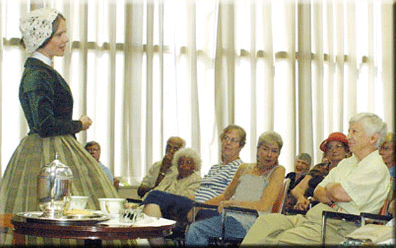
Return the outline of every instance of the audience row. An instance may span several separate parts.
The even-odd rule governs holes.
[[[172,219],[185,224],[192,220],[192,207],[194,202],[201,202],[217,206],[217,211],[209,210],[199,210],[195,217],[196,221],[190,225],[186,234],[186,245],[208,245],[209,237],[220,236],[222,223],[224,220],[226,236],[234,238],[245,238],[242,244],[320,244],[320,230],[321,212],[327,210],[358,214],[363,211],[377,214],[384,201],[391,186],[390,172],[394,178],[393,134],[386,135],[386,125],[376,114],[362,113],[350,118],[348,136],[338,132],[331,133],[320,145],[323,155],[322,162],[310,169],[311,159],[310,155],[305,153],[296,156],[295,172],[289,173],[286,177],[291,179],[290,188],[285,207],[309,211],[305,216],[286,216],[282,214],[270,214],[272,206],[281,190],[285,175],[285,168],[279,164],[278,160],[283,144],[281,136],[276,132],[268,131],[259,136],[257,147],[257,161],[253,163],[243,163],[238,155],[246,142],[246,133],[241,127],[234,125],[227,126],[221,135],[221,162],[211,168],[207,175],[195,179],[195,189],[182,192],[179,180],[185,180],[183,175],[193,175],[201,163],[198,155],[190,148],[178,150],[186,143],[178,137],[171,137],[168,141],[166,155],[162,161],[155,164],[143,181],[139,189],[139,195],[143,196],[144,211],[147,215]],[[258,219],[235,213],[222,220],[220,214],[223,208],[229,206],[234,206],[257,210],[260,216]],[[330,242],[336,243],[355,228],[338,222],[330,231]],[[177,148],[171,151],[172,141],[180,139]],[[153,245],[164,244],[162,239],[150,240]],[[181,167],[190,168],[190,172],[181,173]],[[344,232],[339,232],[336,225],[342,225]]]

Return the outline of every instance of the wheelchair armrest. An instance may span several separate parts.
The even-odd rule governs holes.
[[[195,222],[196,219],[195,219],[197,212],[197,207],[198,209],[200,208],[204,208],[208,209],[217,210],[218,206],[217,205],[213,205],[204,203],[197,202],[193,202],[192,207],[192,222]]]
[[[338,212],[328,211],[324,211],[323,210],[322,215],[325,218],[336,219],[349,221],[353,222],[362,220],[360,215],[349,214]]]
[[[257,210],[253,209],[239,207],[233,206],[229,206],[224,208],[225,211],[236,211],[243,212],[249,214],[255,215],[257,218],[258,214]]]
[[[339,212],[327,211],[323,211],[322,214],[322,227],[321,236],[322,246],[325,246],[326,230],[326,223],[328,218],[333,219],[343,220],[346,221],[358,223],[360,226],[361,222],[361,218],[362,219],[360,215],[348,214]]]
[[[288,208],[284,210],[284,213],[287,215],[295,215],[300,214],[304,215],[308,212],[305,210],[301,210]]]
[[[193,202],[193,207],[198,208],[206,208],[213,209],[217,209],[218,207],[217,205],[213,205],[204,203],[197,202]]]
[[[381,215],[369,213],[362,212],[360,215],[362,218],[375,220],[380,221],[388,222],[389,221],[393,218],[391,215]]]

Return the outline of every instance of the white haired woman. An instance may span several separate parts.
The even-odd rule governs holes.
[[[194,199],[194,192],[198,189],[202,179],[199,173],[201,166],[201,160],[197,152],[190,148],[183,148],[176,152],[172,161],[172,166],[176,166],[178,173],[174,173],[166,176],[156,188],[149,192],[143,202],[145,205],[145,213],[151,216],[160,217],[164,216],[165,218],[174,219],[179,219],[178,216],[186,216],[187,213],[184,214],[184,208],[179,209],[175,207],[177,202],[174,202],[173,197],[166,197],[166,195],[173,194],[185,197],[190,199]]]
[[[162,180],[160,184],[147,194],[143,202],[145,204],[144,211],[147,215],[157,217],[164,217],[168,219],[173,219],[179,221],[178,225],[183,226],[187,221],[186,217],[189,210],[190,210],[191,200],[194,199],[194,193],[199,187],[202,179],[199,172],[201,167],[201,159],[197,152],[191,148],[182,148],[175,153],[172,162],[172,166],[177,166],[177,173],[169,174]],[[166,244],[162,238],[153,238],[148,240],[152,246],[161,246]],[[181,196],[182,197],[173,197],[176,195]],[[182,228],[178,226],[176,228]]]

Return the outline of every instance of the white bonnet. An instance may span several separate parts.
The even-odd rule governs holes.
[[[37,50],[44,42],[44,41],[50,37],[53,31],[52,26],[53,21],[55,20],[59,13],[57,10],[53,9],[46,8],[37,9],[32,11],[24,16],[20,20],[20,30],[22,34],[22,38],[26,48],[27,52],[31,53]]]

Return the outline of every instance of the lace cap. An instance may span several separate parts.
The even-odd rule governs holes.
[[[51,37],[52,31],[52,24],[54,20],[55,20],[59,13],[57,10],[53,9],[46,8],[37,9],[32,11],[24,16],[20,20],[20,29],[22,36],[27,52],[31,53],[35,51],[43,44],[45,40]]]

